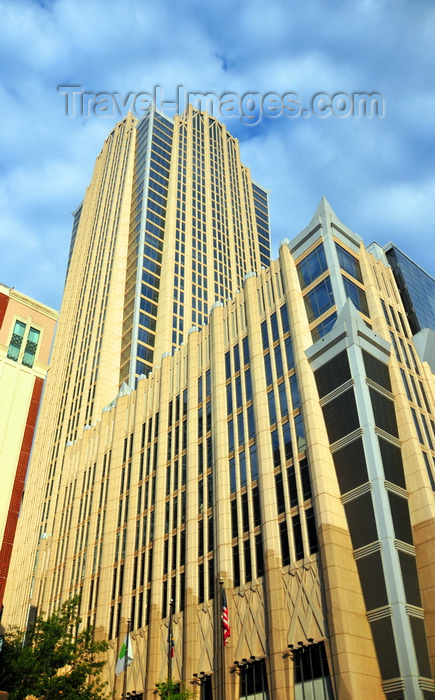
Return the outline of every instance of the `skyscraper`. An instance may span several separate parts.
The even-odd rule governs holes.
[[[44,381],[48,368],[48,361],[57,315],[55,311],[10,287],[0,284],[0,474],[2,494],[0,506],[0,609],[3,603],[3,598],[25,479]]]
[[[53,353],[55,359],[48,384],[28,487],[33,512],[23,514],[22,535],[39,552],[38,543],[52,536],[64,481],[64,453],[97,418],[119,392],[134,387],[139,377],[149,374],[164,353],[172,354],[187,338],[188,329],[206,324],[212,304],[226,300],[240,288],[245,274],[269,263],[270,253],[267,191],[252,181],[249,171],[240,161],[238,142],[218,121],[189,107],[185,115],[172,118],[153,110],[139,122],[130,115],[112,130],[96,160],[93,177],[84,199],[75,211],[63,303]],[[24,555],[20,564],[26,601],[33,586],[33,566]]]
[[[435,279],[432,277],[399,248],[389,242],[383,249],[392,268],[397,285],[413,334],[417,333],[421,330],[427,328],[435,331]]]
[[[82,207],[75,213],[72,252],[50,376],[35,447],[5,607],[7,619],[25,624],[25,609],[52,611],[67,597],[81,593],[81,615],[110,643],[106,678],[117,698],[122,684],[114,679],[116,659],[130,617],[134,660],[128,671],[128,688],[152,697],[156,683],[171,675],[208,699],[275,698],[426,700],[434,696],[430,657],[434,659],[435,409],[433,374],[418,356],[393,275],[381,249],[369,253],[358,236],[341,223],[324,198],[307,227],[295,239],[281,242],[279,259],[267,264],[267,196],[238,161],[237,144],[214,119],[191,111],[173,121],[154,112],[139,123],[129,118],[115,128],[103,149]]]

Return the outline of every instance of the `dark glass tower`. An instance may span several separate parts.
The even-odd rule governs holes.
[[[435,331],[435,279],[402,251],[390,242],[383,248],[393,271],[411,329],[414,335],[426,327]]]

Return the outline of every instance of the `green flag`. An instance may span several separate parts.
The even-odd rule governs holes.
[[[133,659],[133,654],[131,641],[130,636],[128,632],[122,645],[115,669],[116,675],[120,675],[126,668],[126,667],[132,663]]]

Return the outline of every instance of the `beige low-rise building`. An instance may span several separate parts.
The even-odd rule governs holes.
[[[50,350],[57,318],[57,312],[10,287],[0,284],[0,480],[2,496],[0,502],[0,608],[2,603],[26,475],[44,380],[47,374]]]

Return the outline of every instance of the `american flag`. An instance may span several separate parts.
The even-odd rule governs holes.
[[[230,628],[229,621],[228,608],[225,590],[226,589],[222,588],[222,612],[221,616],[223,633],[223,642],[224,646],[228,646],[228,639],[230,636]]]

